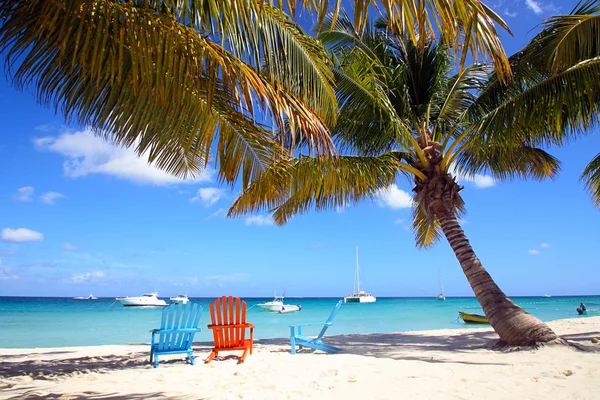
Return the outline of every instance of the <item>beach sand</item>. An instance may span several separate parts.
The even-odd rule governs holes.
[[[549,346],[538,350],[503,353],[488,350],[497,338],[490,328],[422,331],[385,334],[351,335],[326,337],[326,342],[343,348],[342,352],[333,355],[305,350],[291,356],[288,339],[261,340],[255,343],[253,354],[248,356],[244,364],[238,365],[236,355],[242,352],[225,353],[207,366],[201,362],[210,352],[211,343],[193,345],[198,365],[192,367],[179,356],[161,357],[160,368],[156,369],[148,363],[149,345],[125,345],[32,349],[0,349],[0,399],[46,398],[77,399],[83,398],[126,399],[171,398],[176,399],[482,399],[600,399],[600,344],[592,344],[590,338],[600,336],[600,317],[552,321],[548,324],[565,339],[585,346],[587,352],[561,346]]]

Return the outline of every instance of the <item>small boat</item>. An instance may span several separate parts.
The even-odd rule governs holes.
[[[545,294],[541,297],[547,298],[551,298],[552,296],[548,294]]]
[[[189,300],[188,296],[185,294],[181,294],[175,297],[171,297],[169,300],[174,303],[176,303],[187,304]]]
[[[147,293],[137,297],[117,297],[115,300],[120,302],[123,306],[137,306],[142,307],[163,306],[167,306],[166,300],[158,299],[158,292],[153,292],[151,293]]]
[[[280,296],[275,295],[273,300],[269,302],[262,303],[256,305],[266,311],[272,312],[283,313],[293,312],[302,310],[300,305],[284,304],[284,295]]]
[[[75,300],[96,300],[97,298],[93,296],[94,295],[90,293],[90,295],[86,297],[74,297]]]
[[[471,314],[459,311],[459,315],[465,323],[489,323],[489,322],[486,316],[481,315],[477,314]]]
[[[360,290],[359,266],[358,261],[358,245],[356,248],[356,262],[354,276],[353,290],[352,294],[348,295],[344,298],[344,303],[371,303],[376,302],[376,297],[369,293]]]
[[[442,283],[441,271],[440,274],[439,278],[440,282],[440,292],[441,293],[437,294],[436,299],[439,300],[445,301],[446,299],[445,295],[444,294],[443,281]]]

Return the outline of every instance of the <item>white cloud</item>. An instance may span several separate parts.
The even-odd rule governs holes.
[[[528,253],[532,255],[536,255],[540,254],[540,251],[536,249],[530,249],[529,248]]]
[[[43,203],[50,205],[54,205],[56,200],[64,197],[66,196],[61,193],[57,192],[48,192],[41,195],[40,198]]]
[[[488,188],[494,186],[496,182],[493,177],[489,175],[479,174],[466,174],[461,171],[453,164],[449,170],[450,174],[454,175],[459,182],[468,182],[473,183],[476,187],[481,189]]]
[[[224,208],[220,208],[218,209],[207,217],[206,219],[217,218],[217,217],[226,216],[227,212],[228,211]]]
[[[542,8],[539,3],[534,0],[525,0],[527,7],[531,9],[535,14],[540,14],[543,12]]]
[[[470,177],[462,177],[463,180],[468,181],[474,183],[477,188],[486,188],[491,187],[495,185],[495,180],[490,176],[488,175],[476,174],[474,176]]]
[[[222,189],[211,187],[207,188],[200,188],[197,193],[196,196],[190,199],[190,202],[194,203],[198,202],[202,202],[206,207],[210,206],[214,204],[223,196],[224,192]]]
[[[208,182],[212,180],[212,175],[207,169],[194,178],[181,179],[156,168],[148,163],[148,153],[138,157],[133,148],[121,148],[93,134],[90,128],[86,129],[72,133],[68,132],[55,136],[48,136],[34,139],[34,146],[40,151],[48,151],[60,154],[64,157],[63,167],[65,175],[72,178],[83,177],[92,174],[103,174],[138,183],[161,185],[166,185],[184,183]]]
[[[245,224],[248,225],[267,226],[275,224],[271,216],[258,215],[256,216],[251,216],[246,218],[245,220]]]
[[[18,201],[32,201],[32,196],[34,192],[34,188],[31,186],[26,186],[18,189],[17,188],[17,192],[13,197],[14,199]]]
[[[69,281],[73,283],[85,283],[96,282],[100,280],[106,276],[106,272],[99,270],[95,271],[91,271],[81,274],[75,274],[71,277]]]
[[[22,242],[37,241],[41,241],[44,239],[44,235],[42,233],[31,230],[24,228],[18,228],[14,229],[10,228],[3,228],[1,235],[1,239],[5,241],[18,243]]]
[[[405,222],[405,220],[403,219],[396,219],[395,222],[395,224],[404,224]]]
[[[380,189],[376,195],[384,205],[393,209],[408,208],[413,206],[412,196],[408,193],[398,188],[397,184],[392,184],[386,189]]]
[[[77,251],[81,249],[81,247],[71,243],[64,243],[62,247],[64,251]]]
[[[19,279],[19,276],[15,274],[12,272],[12,268],[8,266],[4,267],[0,267],[0,281],[3,280],[14,280]]]
[[[504,11],[504,15],[508,16],[509,17],[514,18],[518,16],[517,12],[512,12],[512,13],[507,9],[509,8],[505,8]]]
[[[540,247],[544,248],[548,248],[552,246],[548,243],[542,243],[541,242]]]
[[[536,15],[545,14],[549,15],[552,14],[561,14],[561,7],[556,6],[552,3],[545,3],[541,1],[531,0],[525,0],[527,7],[533,11]]]

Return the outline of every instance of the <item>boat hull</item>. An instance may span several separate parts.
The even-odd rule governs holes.
[[[270,302],[262,304],[257,304],[257,306],[266,311],[271,312],[284,313],[291,312],[300,311],[301,307],[302,306],[296,305],[284,304],[280,302]]]
[[[150,300],[131,298],[117,298],[116,300],[120,302],[123,306],[128,307],[162,307],[167,306],[167,303],[163,300],[160,299]]]
[[[376,302],[376,297],[372,296],[359,296],[361,297],[355,296],[348,296],[344,298],[344,302],[347,303],[371,303]]]
[[[464,322],[467,323],[472,323],[489,324],[487,317],[480,315],[476,314],[472,314],[461,312],[459,310],[459,315]]]
[[[285,305],[277,312],[281,314],[283,313],[296,312],[301,310],[301,306],[299,305]]]

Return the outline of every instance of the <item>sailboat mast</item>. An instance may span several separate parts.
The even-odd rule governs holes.
[[[358,252],[358,246],[356,246],[356,268],[355,272],[357,285],[357,292],[355,293],[360,293],[360,284],[359,271]]]

